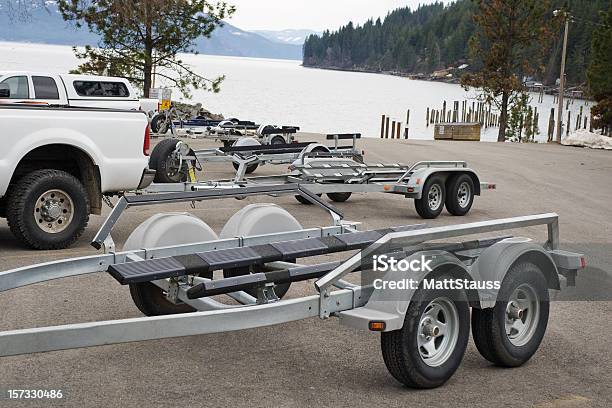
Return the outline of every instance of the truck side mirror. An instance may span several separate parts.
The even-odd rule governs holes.
[[[0,88],[0,98],[10,98],[10,89],[6,88]]]

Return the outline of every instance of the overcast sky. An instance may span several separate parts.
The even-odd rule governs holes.
[[[420,4],[431,3],[435,0],[225,0],[237,7],[237,11],[228,22],[242,29],[249,30],[261,29],[280,30],[289,28],[322,30],[327,29],[335,29],[351,21],[361,24],[371,17],[384,17],[391,10],[407,6],[416,7]],[[446,4],[451,0],[444,0]]]

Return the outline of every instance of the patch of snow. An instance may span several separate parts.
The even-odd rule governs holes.
[[[590,132],[585,129],[581,129],[576,131],[571,132],[569,136],[562,140],[562,144],[568,146],[573,146],[586,147],[596,149],[612,150],[612,137],[609,137],[594,133]]]

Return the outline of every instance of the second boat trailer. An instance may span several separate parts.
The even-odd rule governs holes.
[[[335,140],[335,146],[328,152],[316,150],[323,145],[310,144],[306,150],[301,146],[288,153],[285,145],[274,151],[274,146],[264,147],[254,152],[251,147],[239,147],[229,159],[224,155],[218,156],[223,160],[231,160],[237,169],[234,179],[197,182],[194,168],[199,166],[198,156],[211,158],[209,150],[202,153],[188,151],[187,145],[178,144],[175,150],[171,147],[174,162],[181,160],[182,174],[189,174],[190,181],[177,183],[156,183],[145,189],[146,193],[198,191],[257,186],[274,186],[290,184],[304,185],[309,191],[318,195],[326,194],[333,202],[345,202],[355,193],[381,193],[398,194],[414,200],[417,213],[424,219],[438,218],[445,206],[451,215],[462,216],[468,214],[472,207],[475,196],[481,195],[483,191],[496,189],[496,183],[482,182],[477,173],[463,161],[423,161],[410,165],[392,163],[365,164],[355,145],[359,134],[327,135],[329,140]],[[247,177],[251,166],[256,166],[263,160],[284,162],[295,158],[289,173],[269,176]],[[339,140],[353,139],[353,146],[338,147]],[[310,203],[297,194],[295,199],[304,204]],[[180,174],[175,170],[174,175]]]
[[[147,317],[74,324],[0,332],[0,356],[25,354],[165,338],[226,332],[268,326],[314,317],[325,320],[335,316],[342,325],[381,333],[382,358],[393,377],[409,387],[434,388],[448,380],[458,368],[467,346],[471,318],[473,336],[480,353],[491,362],[504,366],[517,366],[527,362],[537,350],[544,335],[549,311],[549,291],[575,282],[576,273],[585,266],[583,255],[559,250],[558,215],[546,214],[431,228],[421,224],[358,232],[357,224],[343,221],[340,212],[298,184],[275,189],[264,187],[122,197],[92,243],[105,254],[57,261],[0,272],[0,292],[50,280],[100,272],[108,273],[123,285],[128,285],[135,304]],[[153,216],[134,231],[121,252],[115,250],[109,231],[125,209],[177,201],[221,199],[263,194],[298,195],[330,212],[334,223],[330,227],[303,229],[289,213],[273,205],[250,205],[233,215],[218,237],[203,221],[182,213]],[[542,225],[547,227],[548,239],[542,246],[526,238],[499,236],[452,243],[444,240]],[[420,270],[375,272],[376,256],[396,257],[407,265],[428,265]],[[284,299],[290,284],[313,280],[313,295]],[[349,252],[345,260],[304,264],[296,260]],[[417,283],[411,290],[393,289],[409,278]],[[465,283],[463,289],[437,286],[449,280]],[[353,273],[358,283],[346,281]],[[432,288],[428,280],[438,282]]]

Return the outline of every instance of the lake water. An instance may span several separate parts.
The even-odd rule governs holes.
[[[324,133],[349,132],[360,132],[369,137],[379,137],[381,116],[385,114],[398,121],[405,122],[407,109],[411,110],[410,137],[417,139],[433,139],[433,126],[427,127],[425,119],[427,107],[441,109],[444,99],[451,108],[453,101],[474,100],[475,93],[466,91],[458,85],[424,81],[415,81],[404,78],[377,74],[357,73],[302,68],[299,61],[290,61],[197,55],[184,55],[183,60],[194,67],[195,71],[209,77],[227,75],[219,95],[201,91],[194,92],[193,102],[200,102],[210,111],[245,120],[282,125],[298,125],[305,131]],[[0,70],[20,70],[66,72],[78,65],[70,47],[30,44],[0,43]],[[534,93],[531,105],[537,107],[540,113],[540,141],[546,138],[550,108],[555,107],[552,96],[544,96],[544,103],[537,103],[538,97]],[[588,103],[576,100],[570,107],[573,128],[580,105],[584,105],[585,113],[590,108]],[[483,140],[496,140],[497,128],[491,128],[483,132]]]

